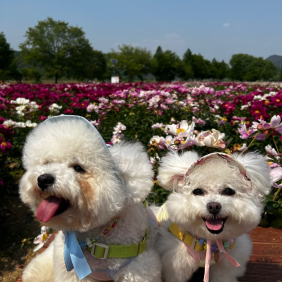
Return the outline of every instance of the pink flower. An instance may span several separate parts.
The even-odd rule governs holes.
[[[153,136],[150,140],[150,144],[157,147],[162,150],[166,147],[166,141],[163,137],[157,136]]]
[[[152,124],[152,129],[156,129],[164,127],[163,126],[163,124],[161,123],[157,123],[153,125]]]
[[[247,129],[246,126],[246,124],[241,124],[238,129],[238,130],[240,134],[240,138],[242,139],[246,139],[250,137],[255,131],[255,129],[251,128]]]
[[[200,118],[198,119],[196,119],[193,115],[192,120],[193,122],[203,125],[205,125],[206,122]]]
[[[278,115],[276,115],[272,117],[270,123],[268,123],[264,124],[265,129],[273,129],[277,131],[281,134],[282,134],[282,123],[280,123],[281,121],[281,117]]]
[[[281,188],[282,186],[282,184],[277,184],[276,182],[280,181],[282,178],[282,168],[280,167],[276,167],[272,169],[270,173],[270,176],[273,183],[272,186],[276,188]]]

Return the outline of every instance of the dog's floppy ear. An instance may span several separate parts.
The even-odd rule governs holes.
[[[251,180],[252,186],[252,194],[255,199],[260,202],[263,201],[265,195],[266,195],[270,192],[272,184],[270,177],[270,169],[265,157],[265,156],[255,152],[251,152],[244,155],[235,154],[231,155],[240,162],[245,168],[248,176]]]
[[[122,142],[123,143],[117,144],[110,148],[110,151],[124,182],[124,185],[129,197],[128,198],[129,202],[138,203],[143,202],[151,190],[153,183],[153,170],[147,154],[143,146],[138,142],[134,143]]]
[[[159,183],[164,189],[169,190],[174,190],[178,188],[178,184],[184,186],[184,176],[188,169],[192,164],[196,162],[199,157],[197,153],[192,151],[189,151],[182,154],[178,154],[177,152],[171,151],[166,156],[161,159],[159,169],[159,173],[157,178]]]

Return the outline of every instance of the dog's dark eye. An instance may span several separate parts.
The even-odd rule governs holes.
[[[82,167],[78,165],[74,165],[73,168],[76,172],[81,173],[85,173],[85,171]]]
[[[224,189],[224,191],[222,192],[222,196],[223,195],[231,196],[235,194],[235,191],[234,190],[230,188],[228,188]]]
[[[196,195],[204,195],[204,191],[203,193],[202,189],[198,188],[194,190],[193,189],[193,194]]]

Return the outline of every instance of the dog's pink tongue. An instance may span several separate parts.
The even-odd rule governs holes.
[[[36,213],[37,218],[42,222],[47,222],[54,216],[56,212],[59,208],[62,199],[58,198],[54,196],[50,196],[42,201],[39,206]]]
[[[222,219],[207,219],[205,222],[207,227],[211,230],[220,230],[222,227]]]

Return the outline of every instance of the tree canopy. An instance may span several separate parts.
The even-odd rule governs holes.
[[[26,62],[34,66],[41,66],[48,77],[54,77],[56,83],[61,76],[74,77],[80,77],[81,73],[84,69],[90,58],[93,50],[82,29],[78,27],[69,26],[68,23],[61,21],[56,21],[51,18],[48,18],[43,21],[39,21],[35,27],[29,28],[25,35],[26,39],[20,46],[24,58]]]
[[[264,80],[268,80],[277,75],[278,71],[274,64],[272,62],[265,60],[261,57],[256,57],[246,54],[236,54],[232,56],[230,62],[231,68],[231,78],[242,81],[244,80],[249,81]]]
[[[144,48],[138,47],[134,47],[130,45],[123,45],[118,47],[118,51],[112,50],[111,55],[111,59],[117,59],[118,63],[116,67],[118,71],[123,73],[127,77],[128,81],[133,81],[135,76],[139,78],[139,79],[143,81],[145,75],[151,72],[151,58],[152,60],[151,52]]]
[[[16,60],[14,56],[14,50],[11,49],[10,44],[6,41],[6,37],[2,31],[0,34],[0,80],[4,81],[8,79],[12,78],[19,82],[20,82],[22,77],[20,72],[18,70],[16,64]]]
[[[153,67],[152,72],[155,77],[157,81],[170,81],[174,80],[176,76],[180,73],[182,67],[180,58],[173,52],[169,50],[166,50],[165,53],[159,45],[153,57]]]

